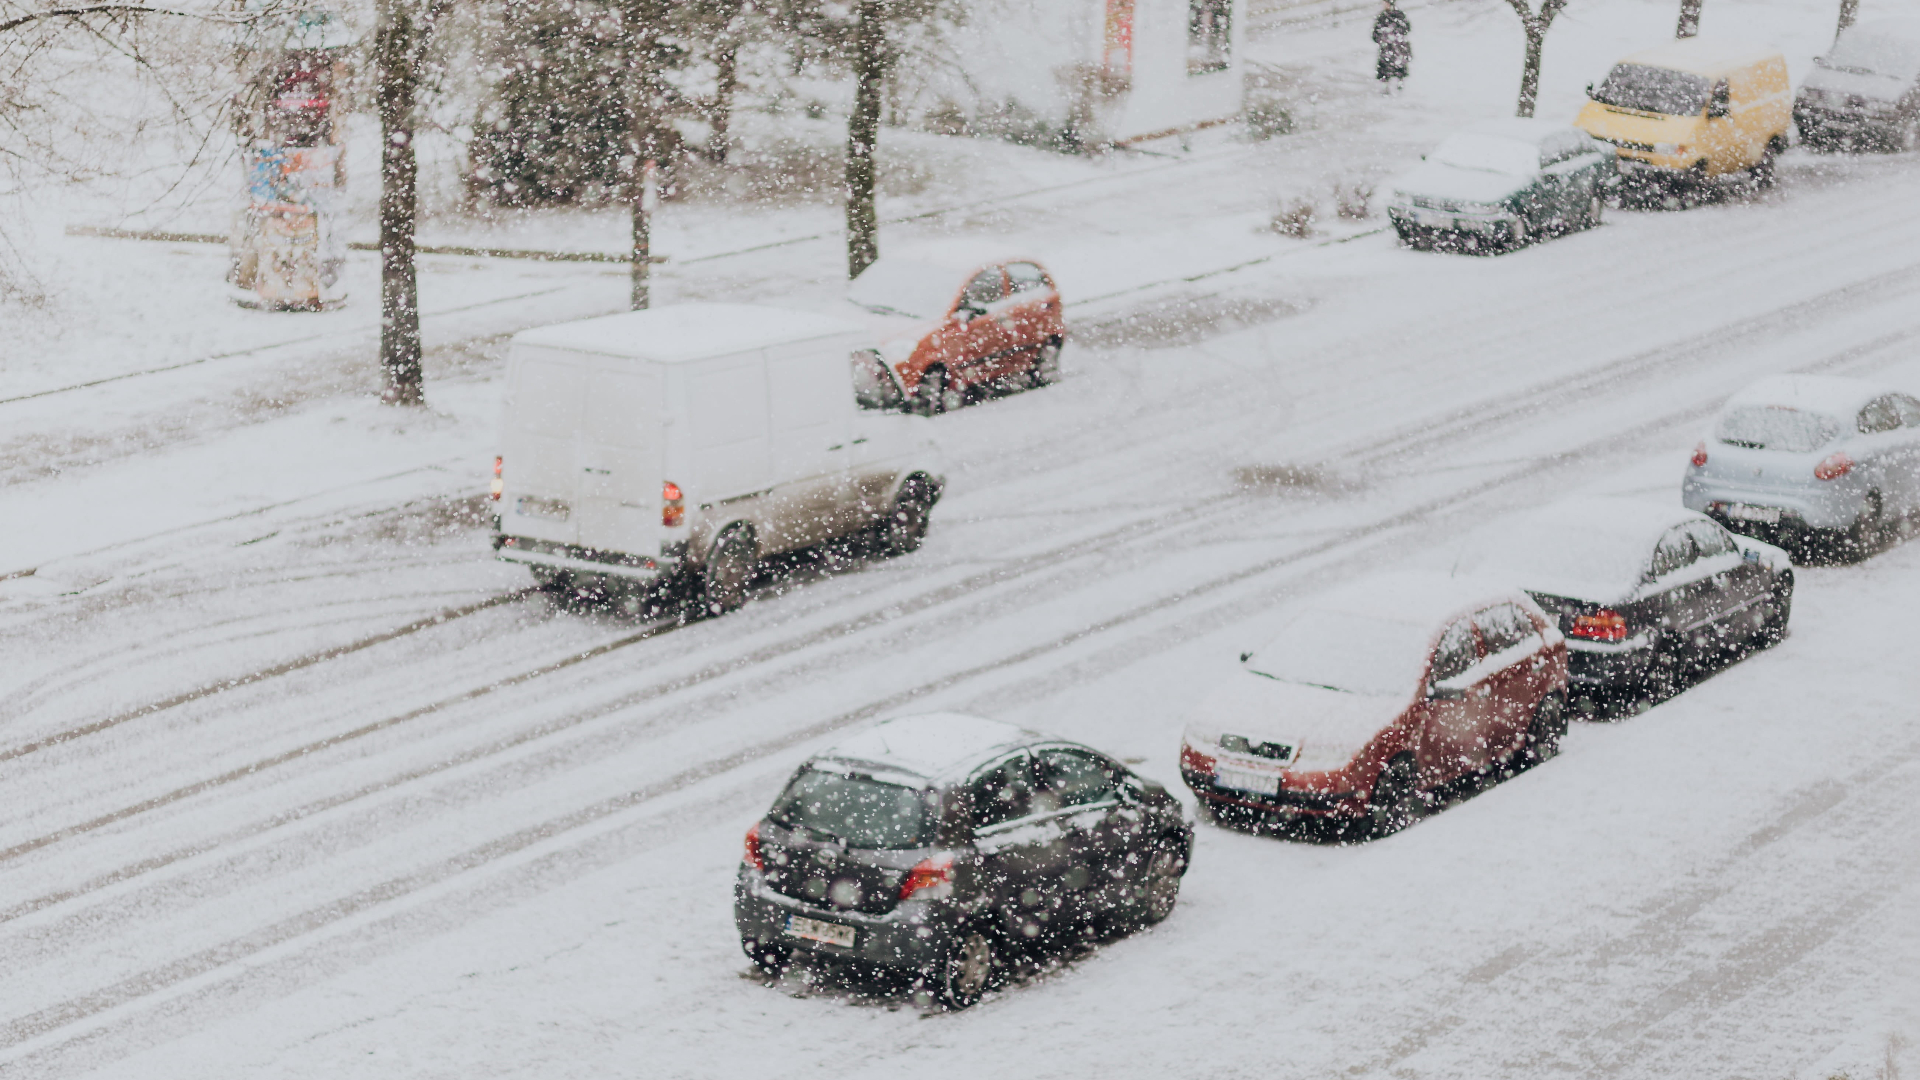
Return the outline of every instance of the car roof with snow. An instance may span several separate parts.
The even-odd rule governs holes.
[[[1482,577],[1408,571],[1374,575],[1309,598],[1300,605],[1303,611],[1338,612],[1400,622],[1431,626],[1437,630],[1447,620],[1496,602],[1511,600],[1530,605],[1532,601],[1518,587]]]
[[[1537,145],[1549,137],[1575,132],[1585,135],[1584,131],[1567,124],[1545,119],[1513,117],[1501,117],[1481,120],[1458,129],[1463,133],[1469,133]]]
[[[1594,497],[1564,500],[1498,521],[1487,531],[1492,538],[1462,554],[1461,565],[1481,577],[1508,580],[1529,592],[1604,602],[1622,599],[1640,584],[1655,545],[1670,528],[1689,521],[1711,521],[1706,516],[1676,503],[1616,497]]]
[[[1781,51],[1770,46],[1750,43],[1695,37],[1669,42],[1636,52],[1624,58],[1623,63],[1663,68],[1711,77],[1718,76],[1759,61],[1779,56]]]
[[[1849,419],[1870,400],[1887,390],[1883,386],[1864,380],[1839,376],[1805,375],[1778,375],[1762,379],[1731,397],[1726,404],[1727,409],[1744,406],[1779,406],[1827,414],[1844,420]]]
[[[936,713],[888,720],[863,731],[815,756],[815,760],[869,765],[926,779],[935,779],[981,762],[1003,748],[1020,745],[1040,738],[1039,734],[1009,723],[958,713]]]
[[[513,337],[513,343],[662,363],[677,363],[730,355],[768,346],[848,334],[866,334],[864,326],[851,320],[757,305],[710,303],[690,303],[556,324],[523,331]]]

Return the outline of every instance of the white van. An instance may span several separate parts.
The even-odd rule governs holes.
[[[917,548],[944,481],[926,419],[907,412],[904,391],[859,324],[811,314],[745,305],[691,304],[524,330],[512,339],[494,497],[498,501],[494,545],[500,559],[528,564],[541,583],[654,579],[682,575],[716,612],[737,607],[758,559],[866,530],[894,553]]]

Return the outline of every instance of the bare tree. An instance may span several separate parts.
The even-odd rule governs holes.
[[[1858,13],[1859,0],[1841,0],[1837,30],[1837,34],[1842,33],[1855,23]],[[1698,0],[1694,0],[1697,4]]]
[[[1676,28],[1676,39],[1691,38],[1698,35],[1702,10],[1702,0],[1681,0],[1680,10]]]
[[[875,157],[879,132],[883,85],[892,60],[885,35],[886,0],[858,0],[853,38],[852,61],[855,78],[855,94],[849,118],[845,173],[848,264],[848,278],[855,278],[878,258],[878,225],[875,198]]]
[[[1532,8],[1529,0],[1507,0],[1520,18],[1525,36],[1525,49],[1522,77],[1517,107],[1517,116],[1530,118],[1534,115],[1538,93],[1544,39],[1552,22],[1565,7],[1568,0],[1542,0],[1537,10]]]
[[[374,52],[376,71],[376,108],[381,124],[381,193],[379,211],[379,235],[381,266],[381,359],[385,380],[382,401],[392,405],[422,405],[424,400],[415,239],[418,211],[418,165],[414,140],[419,91],[436,22],[454,5],[452,0],[378,0]]]

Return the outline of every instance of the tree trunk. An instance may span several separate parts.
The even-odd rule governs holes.
[[[884,0],[859,0],[854,62],[856,80],[855,97],[850,117],[845,175],[849,278],[856,277],[877,259],[877,215],[875,205],[875,160],[886,59],[884,41]]]
[[[417,160],[412,138],[418,77],[416,37],[418,32],[411,15],[394,0],[386,0],[377,21],[376,48],[378,68],[377,104],[381,125],[381,192],[379,214],[381,269],[381,358],[386,382],[381,400],[390,404],[419,405],[424,404],[415,245],[417,210]]]
[[[628,164],[625,193],[631,214],[630,279],[630,310],[646,310],[650,305],[650,241],[652,202],[650,195],[651,167],[657,159],[656,138],[656,115],[653,72],[658,45],[655,35],[655,12],[643,4],[630,4],[625,12],[627,132]]]
[[[1837,32],[1843,32],[1854,24],[1857,18],[1858,10],[1858,0],[1841,0]]]
[[[650,305],[650,229],[654,186],[653,179],[655,164],[654,160],[643,160],[637,167],[634,182],[630,185],[631,201],[631,237],[630,310],[646,310]],[[640,143],[643,152],[650,139]]]
[[[1529,19],[1523,23],[1526,42],[1522,78],[1517,107],[1517,116],[1527,118],[1534,116],[1537,99],[1541,67],[1543,46],[1546,26],[1537,20]]]
[[[1681,0],[1680,11],[1676,31],[1676,38],[1682,39],[1694,37],[1699,33],[1703,0]]]
[[[725,164],[728,154],[729,146],[728,131],[734,95],[737,85],[737,61],[739,42],[730,36],[721,46],[715,57],[717,71],[715,101],[710,121],[711,128],[709,154],[716,163]]]

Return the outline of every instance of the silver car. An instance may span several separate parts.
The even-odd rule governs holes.
[[[1780,376],[1765,379],[1730,399],[1718,415],[1711,435],[1696,447],[1683,482],[1684,505],[1709,514],[1733,530],[1774,542],[1802,556],[1826,546],[1857,557],[1872,552],[1904,520],[1920,512],[1920,399],[1873,382],[1848,378],[1816,376]]]

